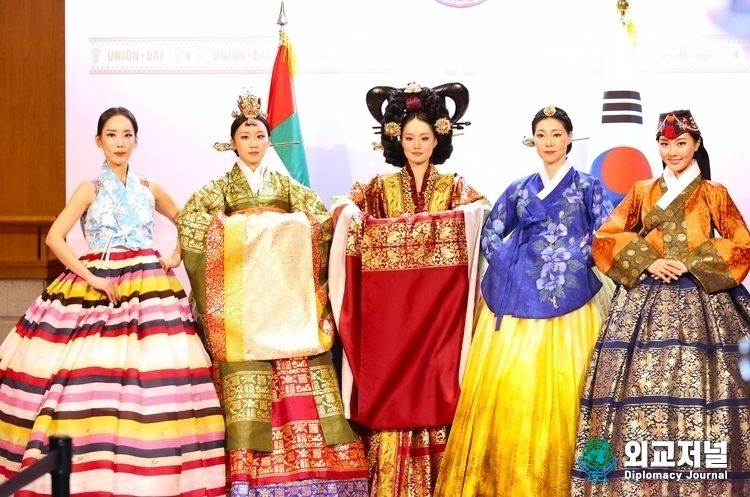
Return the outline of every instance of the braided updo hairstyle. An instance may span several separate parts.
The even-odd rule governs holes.
[[[391,122],[399,123],[402,130],[409,121],[417,119],[426,123],[430,126],[437,142],[429,161],[435,165],[442,164],[449,159],[453,150],[452,141],[453,129],[446,134],[436,133],[435,124],[438,119],[445,118],[450,120],[450,114],[446,106],[444,98],[428,88],[423,88],[419,93],[406,93],[403,88],[395,91],[388,102],[383,117],[381,125],[381,141],[385,162],[397,167],[404,167],[407,163],[400,138],[391,138],[385,134],[385,124]],[[406,112],[406,102],[408,97],[418,96],[422,104],[421,109],[411,112]]]

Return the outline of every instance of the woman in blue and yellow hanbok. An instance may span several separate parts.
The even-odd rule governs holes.
[[[613,209],[598,179],[573,169],[566,156],[572,145],[572,122],[563,110],[549,106],[539,111],[532,121],[533,141],[544,164],[540,172],[513,182],[496,202],[482,233],[482,250],[490,264],[481,285],[484,299],[476,315],[475,331],[456,416],[438,481],[436,495],[445,497],[498,496],[562,496],[568,493],[582,380],[611,298],[612,282],[594,273],[590,244],[592,235]]]

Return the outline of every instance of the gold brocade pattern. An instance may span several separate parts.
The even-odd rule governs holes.
[[[313,273],[315,277],[315,285],[318,309],[319,321],[319,330],[322,335],[321,341],[325,346],[325,350],[329,350],[333,342],[335,327],[333,317],[328,308],[327,271],[327,265],[328,251],[325,252],[325,258],[318,246],[318,250],[313,249]],[[312,240],[319,240],[323,238],[323,227],[316,217],[311,212],[304,212],[310,224],[312,231]]]
[[[366,462],[362,446],[344,417],[338,386],[330,353],[291,360],[237,362],[231,363],[214,361],[212,371],[221,401],[230,423],[227,429],[228,469],[229,482],[247,481],[254,487],[275,483],[311,479],[358,480],[366,477]],[[191,197],[178,217],[177,222],[185,266],[193,291],[191,297],[197,314],[203,323],[206,318],[206,292],[223,291],[224,281],[218,271],[206,278],[206,246],[209,223],[217,213],[231,214],[247,209],[305,214],[313,227],[315,286],[321,335],[333,337],[334,329],[327,292],[328,257],[332,226],[330,214],[316,193],[281,173],[266,171],[258,194],[251,191],[241,170],[236,164],[230,172],[207,185]],[[210,346],[211,352],[226,349],[225,337],[216,336]]]
[[[339,392],[334,388],[337,383],[335,370],[331,367],[321,366],[310,367],[312,391],[316,399],[316,403],[318,414],[321,419],[332,416],[342,415],[344,411],[343,404]]]
[[[689,271],[699,277],[699,279],[706,291],[711,293],[723,289],[732,287],[735,283],[728,266],[726,262],[713,244],[709,241],[707,241],[697,247],[691,252],[686,265]]]
[[[374,207],[381,203],[382,208],[378,212],[379,215],[373,214],[377,217],[392,217],[390,213],[399,212],[406,212],[405,201],[402,194],[401,177],[399,174],[390,174],[382,177],[382,183],[378,182],[378,188],[382,190],[382,202],[377,200]],[[366,212],[367,206],[364,209],[360,208]]]
[[[436,175],[432,189],[432,194],[430,203],[427,203],[427,199],[424,200],[429,212],[438,212],[448,210],[448,208],[451,204],[451,196],[454,184],[454,178],[450,175]]]
[[[320,390],[321,395],[337,395],[338,388],[330,361],[326,361],[329,372],[323,372],[326,364],[309,365],[308,359],[286,359],[273,362],[273,403],[286,406],[280,410],[272,431],[272,452],[268,453],[242,449],[230,450],[229,465],[230,478],[234,475],[247,475],[255,486],[278,481],[280,477],[285,481],[307,478],[362,478],[365,474],[366,462],[362,445],[349,430],[348,441],[332,444],[316,411],[317,398],[313,398],[313,390]],[[337,406],[335,401],[329,401],[329,417],[341,404]],[[328,386],[321,384],[327,382]]]
[[[330,479],[347,479],[362,478],[366,473],[366,462],[360,443],[356,442],[334,446],[321,446],[322,435],[318,427],[301,423],[293,423],[274,433],[274,446],[295,447],[292,452],[281,453],[277,451],[271,454],[242,449],[230,450],[228,457],[228,476],[231,482],[238,477],[245,479],[248,475],[256,486],[272,483],[281,478],[285,481],[292,481],[317,477],[319,473]]]
[[[276,429],[276,423],[287,421],[272,416],[273,404],[286,416],[291,416],[290,422],[311,422],[320,426],[325,443],[330,446],[355,442],[356,438],[345,418],[335,371],[329,353],[310,358],[286,359],[275,361],[250,361],[242,363],[219,363],[218,389],[225,415],[227,430],[227,446],[228,450],[247,449],[269,453],[275,451],[271,431]]]
[[[224,231],[223,242],[214,253],[207,250],[207,254],[214,256],[220,264],[220,269],[223,273],[224,287],[219,291],[212,291],[206,295],[208,315],[207,320],[208,327],[206,331],[210,343],[214,343],[214,335],[219,335],[219,341],[223,336],[226,346],[226,350],[215,350],[215,356],[218,361],[239,362],[252,359],[244,357],[244,341],[243,311],[245,292],[243,281],[244,272],[235,269],[244,267],[245,216],[241,215],[214,218],[209,228],[209,240],[213,230]],[[206,280],[210,281],[216,278],[217,271],[212,270],[212,261],[206,260]],[[220,299],[224,301],[223,309],[225,313],[219,314],[213,311],[214,306],[208,304],[214,299]],[[214,327],[214,323],[221,320],[225,321],[218,326]],[[223,221],[227,223],[222,227]]]
[[[217,259],[211,278],[205,278],[205,257],[201,254],[201,261],[196,264],[199,268],[203,269],[203,281],[205,282],[202,293],[204,297],[201,305],[204,313],[199,319],[201,332],[208,346],[208,351],[214,361],[226,361],[227,341],[226,333],[222,333],[220,328],[224,323],[224,319],[216,319],[217,316],[223,316],[227,313],[224,304],[224,299],[220,298],[209,299],[206,302],[205,295],[224,295],[224,273],[223,260]],[[213,230],[207,235],[205,250],[220,251],[224,246],[224,230]],[[195,295],[201,291],[193,290],[190,295],[197,315],[200,308]],[[189,267],[186,260],[185,269]],[[194,275],[199,271],[196,267]],[[209,329],[213,330],[213,333],[209,333]]]
[[[207,319],[206,332],[215,360],[235,362],[317,355],[330,349],[333,339],[333,333],[330,314],[322,312],[327,303],[327,291],[318,278],[323,262],[318,245],[309,241],[319,239],[321,228],[317,219],[307,213],[287,214],[274,207],[258,207],[239,211],[228,217],[219,211],[210,225],[206,247],[206,266],[207,282],[216,286],[206,295]],[[292,299],[296,303],[290,312],[269,316],[262,315],[265,308],[280,308]],[[281,280],[289,283],[277,285],[265,283],[269,276],[258,273],[257,267],[265,267]],[[245,301],[246,293],[254,290],[263,292],[262,296],[249,302]],[[310,259],[294,262],[306,243]],[[261,217],[283,214],[294,219]],[[269,245],[272,238],[275,251],[269,253]],[[272,235],[267,231],[271,225],[275,227]]]
[[[401,204],[395,209],[388,209],[392,214],[387,217],[395,217],[404,213],[410,215],[415,215],[417,212],[417,207],[414,201],[412,186],[412,178],[406,166],[396,175],[398,175],[400,191]],[[424,204],[429,210],[435,184],[439,176],[439,174],[433,166],[429,166],[424,179],[425,183],[424,190]],[[399,211],[401,214],[394,214]],[[390,186],[390,183],[385,184]]]
[[[251,191],[244,175],[236,163],[227,174],[209,183],[191,197],[180,212],[176,221],[186,271],[191,284],[195,313],[199,316],[206,315],[206,284],[212,284],[206,281],[205,272],[205,251],[209,225],[214,215],[218,212],[228,215],[244,209],[262,207],[274,207],[284,212],[305,212],[315,217],[320,224],[320,237],[317,241],[321,258],[321,276],[323,285],[327,284],[328,253],[333,229],[330,214],[323,203],[315,192],[299,184],[289,176],[273,171],[266,171],[261,188],[257,194]],[[323,312],[330,318],[330,310],[327,305]]]
[[[408,430],[383,430],[374,432],[365,438],[368,445],[367,456],[372,484],[371,497],[431,497],[440,466],[443,460],[445,447],[447,440],[447,427],[437,427]]]
[[[450,193],[450,198],[448,206],[445,209],[455,208],[456,206],[467,205],[476,202],[478,202],[484,206],[488,210],[492,207],[487,199],[470,185],[466,180],[461,177],[456,177],[454,179]]]
[[[621,251],[616,254],[610,270],[607,274],[612,280],[631,288],[639,279],[645,269],[662,256],[645,241],[639,237],[634,237],[628,245]]]
[[[302,359],[291,359],[275,361],[274,365],[274,369],[281,381],[273,382],[273,395],[274,399],[283,399],[287,397],[293,397],[312,394],[312,379],[307,358]]]
[[[370,496],[375,497],[428,497],[432,495],[447,441],[448,427],[438,427],[391,431],[370,431],[363,428],[370,475]],[[404,168],[400,173],[375,176],[367,184],[354,183],[347,196],[363,213],[381,219],[415,214],[416,207],[410,176]],[[483,206],[486,216],[491,207],[487,199],[468,184],[464,178],[453,174],[440,174],[431,166],[425,185],[425,209],[431,214],[455,209],[476,202]],[[338,228],[348,230],[346,256],[362,257],[369,251],[363,242],[366,216],[356,215],[351,218],[350,226]],[[371,259],[366,268],[407,267],[417,260],[416,256],[408,263],[410,248],[391,254],[394,259]],[[419,266],[424,266],[426,259],[442,264],[452,260],[461,260],[465,265],[467,254],[457,252],[443,255],[437,246],[429,249],[422,248]],[[386,229],[377,235],[380,240],[386,240],[388,236],[403,237],[398,228],[388,233]],[[456,228],[455,224],[446,223],[446,236]]]
[[[392,223],[385,225],[369,225],[365,231],[361,244],[362,270],[402,270],[429,267],[443,267],[454,266],[469,263],[465,238],[465,225],[463,217],[419,223]],[[398,248],[398,250],[381,250],[385,247]]]
[[[374,176],[368,183],[354,183],[346,197],[361,210],[377,218],[392,218],[408,213],[402,203],[401,173]],[[463,177],[453,174],[438,174],[435,188],[439,193],[433,193],[431,204],[425,204],[432,214],[445,210],[452,210],[460,206],[479,202],[487,212],[492,207],[487,199],[473,188]],[[444,197],[443,190],[446,185],[450,185],[447,202]],[[411,197],[412,193],[409,189],[405,192]]]
[[[685,210],[682,208],[672,210],[671,207],[666,212],[665,221],[661,223],[661,229],[663,234],[664,248],[665,255],[669,257],[678,257],[689,252],[687,241],[687,223],[685,219]],[[692,184],[679,195],[677,201],[673,205],[681,201],[678,206],[682,207],[685,201],[697,186],[696,182],[694,186]],[[666,184],[663,189],[666,190]],[[679,198],[684,195],[684,198]]]
[[[366,219],[364,216],[356,215],[351,218],[349,229],[347,233],[347,244],[346,255],[349,256],[361,257],[362,253],[362,242],[364,238]]]
[[[594,236],[592,250],[597,267],[616,282],[631,288],[642,279],[647,267],[656,259],[665,257],[682,261],[704,290],[712,292],[730,289],[743,281],[750,270],[750,234],[738,209],[722,185],[703,180],[699,176],[675,198],[665,210],[655,205],[666,191],[664,180],[638,181]],[[722,238],[714,237],[714,229],[719,232]]]
[[[240,371],[224,376],[221,380],[223,403],[225,422],[227,426],[239,421],[251,421],[256,420],[271,423],[271,410],[272,394],[271,390],[272,380],[271,370],[264,372],[254,372]]]
[[[290,178],[273,171],[266,171],[261,189],[257,194],[252,192],[247,184],[247,180],[238,165],[236,164],[227,174],[218,179],[212,181],[193,196],[178,217],[178,227],[181,246],[185,250],[202,251],[205,247],[205,239],[208,226],[214,214],[221,211],[228,215],[238,210],[263,205],[273,205],[291,213],[290,205],[301,201],[306,202],[311,191],[304,192],[294,188]]]
[[[736,342],[748,331],[750,296],[742,286],[728,292],[708,294],[684,277],[676,283],[668,285],[655,282],[644,282],[630,290],[621,287],[617,290],[604,331],[598,342],[586,378],[577,438],[577,457],[588,438],[599,437],[609,440],[618,459],[617,466],[607,477],[607,483],[592,484],[575,466],[573,477],[573,496],[614,495],[628,497],[651,495],[728,497],[750,495],[750,405],[747,386],[740,378]],[[668,468],[668,471],[684,471],[682,481],[662,480],[637,481],[624,478],[624,470],[643,470],[624,467],[625,444],[629,441],[728,441],[728,469],[730,480],[686,481],[688,472],[715,472],[724,470],[692,467]],[[649,460],[653,460],[653,449],[649,444]],[[675,454],[675,461],[681,457],[679,447]]]

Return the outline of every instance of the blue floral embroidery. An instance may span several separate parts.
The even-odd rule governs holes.
[[[595,180],[593,184],[592,193],[592,203],[591,210],[594,218],[593,229],[595,231],[599,229],[603,223],[611,214],[614,208],[611,202],[606,194],[600,181]]]
[[[530,202],[532,198],[527,189],[522,187],[523,182],[519,182],[513,191],[509,194],[513,186],[503,193],[495,204],[482,230],[481,243],[481,249],[487,261],[490,261],[495,250],[503,244],[503,240],[507,234],[505,230],[513,231],[518,219],[523,218],[527,210],[526,207]],[[515,207],[515,212],[509,212],[505,202],[511,202]]]
[[[563,193],[562,197],[552,205],[560,207],[557,218],[554,222],[550,216],[540,224],[547,229],[532,246],[540,255],[528,273],[531,277],[535,278],[540,302],[550,301],[557,309],[557,300],[566,297],[565,288],[574,289],[580,288],[577,276],[573,274],[585,268],[584,264],[572,258],[572,253],[577,250],[582,251],[587,259],[590,258],[590,246],[588,242],[589,234],[585,234],[581,240],[568,236],[568,228],[572,225],[574,213],[585,214],[586,210],[583,193],[590,184],[584,179],[579,177],[578,181],[574,181]]]
[[[504,233],[507,221],[507,212],[504,205],[502,196],[495,205],[490,213],[488,218],[484,226],[481,238],[481,248],[484,255],[487,260],[491,260],[492,253],[502,245]]]
[[[520,183],[516,188],[515,192],[510,195],[510,200],[514,202],[517,207],[517,212],[520,219],[526,211],[526,207],[530,202],[530,198],[529,193],[527,189],[522,188]]]

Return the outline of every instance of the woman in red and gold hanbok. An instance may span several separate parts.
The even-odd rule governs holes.
[[[574,496],[750,496],[750,390],[741,378],[738,361],[738,340],[750,331],[750,295],[742,284],[750,269],[750,232],[725,187],[710,180],[709,162],[701,133],[689,111],[683,110],[660,115],[657,138],[665,170],[659,179],[638,181],[593,238],[593,255],[598,268],[618,284],[604,329],[595,348],[583,393],[577,439],[577,458],[571,475]],[[611,452],[601,449],[610,443]]]
[[[343,399],[347,417],[358,425],[364,435],[370,473],[370,495],[381,497],[419,497],[432,495],[447,439],[448,426],[452,423],[471,334],[479,258],[479,236],[485,213],[489,210],[489,202],[458,175],[439,173],[435,166],[444,163],[452,153],[452,134],[468,105],[468,90],[458,82],[431,89],[412,83],[401,89],[379,86],[368,91],[367,101],[371,114],[380,123],[381,142],[386,162],[402,169],[397,173],[378,175],[365,184],[355,183],[347,196],[334,200],[335,233],[331,251],[329,279],[332,306],[343,348]],[[452,117],[445,105],[446,96],[457,104]],[[381,105],[388,100],[384,114]]]

